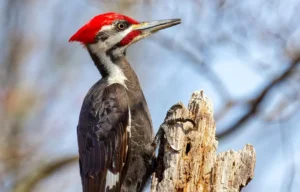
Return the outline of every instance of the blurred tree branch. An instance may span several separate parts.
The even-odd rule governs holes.
[[[223,129],[225,130],[217,134],[218,139],[222,139],[237,131],[242,125],[248,121],[251,117],[255,116],[260,106],[263,102],[270,90],[288,78],[298,65],[300,60],[300,57],[298,57],[293,60],[288,68],[282,72],[279,76],[275,78],[263,89],[261,91],[257,96],[246,104],[248,107],[248,111],[242,116],[232,125],[228,128]],[[219,94],[226,102],[220,112],[216,115],[216,119],[223,117],[228,111],[232,106],[242,102],[237,102],[231,99],[230,94],[227,90],[225,85],[223,84],[221,79],[212,71],[198,55],[200,54],[192,51],[182,44],[178,43],[175,43],[176,49],[180,51],[184,55],[194,63],[197,64],[198,68],[204,71],[205,76],[210,80],[215,89]],[[168,48],[174,44],[171,38],[165,37],[160,37],[156,42],[158,42],[160,46]]]
[[[155,42],[159,44],[162,47],[164,47],[168,49],[174,45],[177,50],[194,64],[193,67],[194,67],[203,72],[203,75],[207,77],[210,81],[212,85],[213,86],[214,86],[219,95],[226,99],[230,100],[230,94],[227,90],[226,86],[223,83],[219,76],[208,66],[207,65],[201,57],[199,52],[195,51],[182,43],[178,42],[174,43],[173,39],[166,36],[159,36],[161,37],[156,37],[156,41]]]
[[[277,121],[280,115],[280,121],[292,121],[298,114],[300,102],[299,86],[300,68],[298,63],[293,63],[282,71],[281,75],[266,78],[267,86],[258,85],[258,90],[251,101],[245,98],[236,99],[234,93],[230,93],[231,84],[224,83],[217,70],[211,66],[211,54],[215,48],[224,48],[235,57],[245,56],[245,61],[261,76],[273,70],[282,69],[280,63],[286,56],[277,53],[283,50],[290,35],[299,29],[298,20],[300,2],[292,0],[287,3],[283,1],[273,2],[269,1],[253,2],[249,7],[247,1],[234,2],[220,0],[219,8],[214,5],[219,1],[193,1],[192,5],[188,5],[190,1],[185,2],[184,8],[176,1],[161,2],[158,7],[156,2],[151,0],[143,1],[138,5],[136,0],[99,1],[91,0],[86,2],[74,1],[45,2],[33,1],[4,0],[0,5],[0,15],[3,26],[0,31],[0,41],[4,47],[0,53],[0,117],[1,126],[0,147],[0,191],[11,191],[12,187],[16,190],[24,187],[28,189],[33,188],[43,179],[52,174],[59,175],[61,169],[70,163],[63,163],[62,159],[46,165],[41,164],[45,159],[60,151],[47,149],[48,141],[41,139],[46,135],[57,133],[55,129],[67,130],[74,125],[69,122],[73,113],[68,104],[60,107],[60,113],[56,113],[59,103],[70,89],[70,83],[78,84],[78,77],[74,81],[72,69],[77,67],[79,55],[67,45],[67,38],[81,19],[90,17],[94,7],[98,11],[112,10],[133,16],[146,18],[150,16],[158,17],[166,15],[166,11],[182,18],[185,24],[185,31],[176,31],[179,35],[174,38],[167,36],[155,36],[155,43],[164,48],[173,50],[167,54],[174,56],[174,51],[185,58],[178,61],[187,64],[204,78],[205,83],[209,83],[218,96],[222,101],[222,105],[215,115],[217,120],[230,117],[230,111],[235,107],[243,107],[243,113],[234,120],[219,134],[221,139],[226,137],[248,126],[243,126],[247,122],[261,122],[254,116],[268,115],[267,119],[262,119],[267,126]],[[296,185],[294,172],[288,172],[290,181],[283,180],[284,187]],[[62,109],[71,115],[67,119],[61,120]],[[282,97],[274,102],[272,107],[269,97],[276,97],[279,93]],[[293,130],[288,128],[297,127],[298,123],[283,127],[287,132]],[[294,171],[297,164],[296,160],[291,166],[290,171]],[[269,106],[271,112],[265,113],[262,109]],[[282,87],[277,85],[284,81],[284,91],[279,91]],[[288,90],[295,98],[288,97]],[[159,16],[159,10],[163,6],[163,12]],[[82,12],[83,8],[92,11]],[[291,80],[294,86],[287,85]],[[298,42],[299,36],[292,41]],[[80,99],[84,96],[74,95]],[[285,13],[282,8],[290,11]],[[242,76],[244,71],[238,71]],[[55,137],[49,142],[55,142]],[[40,169],[35,165],[41,165]],[[57,177],[51,177],[54,181]]]
[[[71,157],[67,157],[54,161],[49,164],[40,167],[35,170],[32,170],[31,174],[28,175],[24,177],[17,182],[16,183],[12,191],[15,192],[31,192],[34,187],[42,180],[49,176],[57,171],[61,170],[64,167],[72,163],[77,162],[78,158],[77,156],[73,156]]]
[[[272,80],[253,100],[247,104],[248,106],[248,112],[246,113],[241,117],[232,125],[228,128],[223,129],[225,130],[217,134],[218,139],[223,139],[234,133],[239,129],[251,118],[256,115],[259,108],[263,102],[270,90],[279,84],[284,81],[291,75],[294,70],[299,64],[300,60],[300,56],[299,56],[292,61],[289,67],[285,70],[284,70],[282,74]]]

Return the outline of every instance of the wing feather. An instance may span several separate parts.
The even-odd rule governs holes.
[[[83,106],[81,110],[80,118],[77,130],[80,160],[80,164],[81,176],[83,184],[83,192],[90,192],[116,191],[120,188],[122,171],[127,156],[128,142],[128,137],[127,126],[129,126],[129,111],[126,90],[122,85],[117,84],[113,84],[109,86],[98,85],[96,84],[89,92],[85,99]]]

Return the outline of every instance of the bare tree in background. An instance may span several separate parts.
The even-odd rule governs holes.
[[[164,51],[164,57],[177,57],[179,63],[191,69],[204,79],[205,83],[189,82],[196,85],[194,90],[198,90],[200,85],[208,84],[210,89],[207,94],[211,93],[217,101],[216,120],[218,125],[217,136],[221,143],[240,136],[259,124],[261,130],[266,126],[280,122],[280,126],[274,126],[268,135],[258,131],[257,135],[262,135],[267,141],[276,130],[285,134],[281,138],[285,156],[290,156],[291,161],[284,161],[288,173],[280,191],[292,191],[297,184],[294,180],[297,163],[294,159],[295,151],[288,147],[293,141],[287,142],[287,135],[293,135],[290,130],[293,126],[298,128],[300,124],[289,124],[290,120],[299,117],[299,55],[299,11],[300,3],[296,0],[274,2],[259,0],[255,1],[217,0],[211,1],[199,0],[182,2],[177,0],[160,3],[152,0],[138,1],[131,0],[105,1],[92,0],[88,1],[47,1],[41,2],[34,0],[3,0],[0,4],[0,16],[1,20],[0,39],[2,47],[0,54],[0,132],[0,191],[32,191],[47,179],[60,185],[65,190],[73,191],[74,177],[67,182],[56,179],[63,173],[63,168],[73,163],[73,167],[69,168],[77,171],[77,145],[75,135],[78,114],[84,95],[92,80],[86,81],[89,72],[83,72],[87,68],[92,68],[87,56],[68,46],[67,41],[70,34],[85,21],[95,14],[113,10],[139,18],[145,19],[149,17],[164,19],[164,13],[183,18],[183,24],[173,36],[154,37],[147,42]],[[223,70],[221,74],[219,68],[233,70],[236,76],[244,76],[250,78],[246,87],[251,85],[258,76],[263,80],[255,82],[255,87],[245,94],[237,96],[234,91],[242,87],[235,87],[233,82],[226,79],[230,70]],[[243,61],[243,71],[234,68],[225,58],[215,63],[215,57],[227,51]],[[154,76],[150,82],[145,83],[144,89],[154,84],[163,84],[161,79],[154,82]],[[148,66],[145,58],[145,69],[139,77],[146,78],[151,61]],[[260,185],[249,186],[251,191],[259,191]],[[69,154],[61,149],[74,146]],[[256,175],[265,173],[266,170],[258,170]],[[130,54],[132,58],[138,60],[138,55]],[[177,94],[172,91],[166,98]],[[169,89],[168,84],[161,89]],[[157,114],[151,114],[155,120]],[[80,182],[78,173],[76,182]],[[140,53],[136,49],[131,52]],[[173,79],[168,79],[171,85]],[[151,94],[149,99],[156,96]],[[160,51],[152,50],[156,54]],[[247,74],[250,70],[252,75]]]

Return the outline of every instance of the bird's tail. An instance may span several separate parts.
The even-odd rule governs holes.
[[[115,174],[106,169],[102,172],[95,176],[91,176],[87,175],[88,176],[83,176],[82,179],[83,192],[119,192],[120,190],[120,179],[119,174]]]

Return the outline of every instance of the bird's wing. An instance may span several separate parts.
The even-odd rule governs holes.
[[[82,179],[83,189],[84,192],[117,191],[119,191],[123,166],[126,160],[128,148],[128,140],[129,134],[127,130],[130,122],[130,115],[125,87],[119,84],[113,84],[100,91],[94,91],[94,93],[89,93],[90,97],[85,99],[81,112],[79,124],[77,129],[80,161],[80,170]]]

